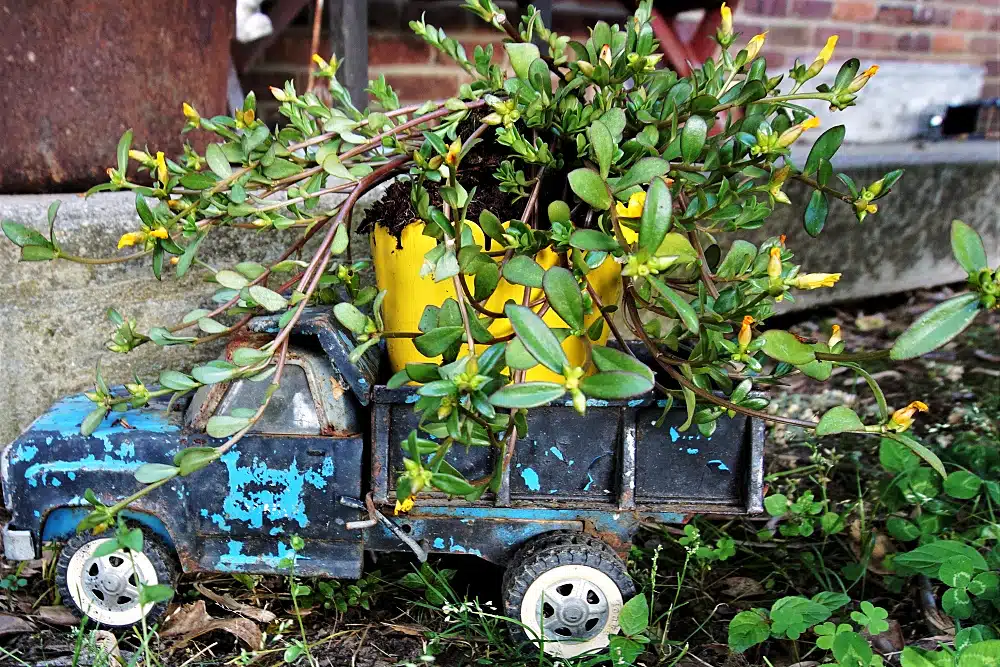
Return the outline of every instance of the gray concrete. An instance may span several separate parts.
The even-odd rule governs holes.
[[[110,305],[139,320],[140,330],[175,322],[189,309],[207,304],[214,287],[201,281],[208,271],[194,270],[180,282],[167,270],[161,283],[152,278],[147,261],[98,268],[67,263],[17,263],[17,249],[3,239],[0,248],[0,316],[5,325],[0,350],[0,444],[11,439],[60,396],[89,387],[99,359],[109,380],[126,380],[133,371],[150,380],[164,367],[182,368],[217,354],[218,349],[157,348],[147,344],[125,357],[104,350],[104,343],[112,328],[103,315]],[[959,280],[965,277],[951,258],[948,237],[950,221],[959,217],[978,228],[985,236],[992,266],[1000,262],[1000,173],[995,162],[956,165],[918,165],[910,168],[891,197],[880,202],[881,211],[859,227],[848,206],[835,201],[827,227],[819,240],[810,239],[802,229],[801,214],[808,192],[791,186],[788,192],[797,205],[779,207],[765,234],[787,233],[789,246],[807,271],[845,273],[836,289],[812,291],[797,307],[847,300]],[[0,216],[46,231],[45,213],[51,200],[63,199],[56,235],[67,252],[97,256],[113,255],[118,236],[137,227],[133,197],[127,193],[101,194],[86,200],[76,195],[0,197]],[[284,246],[280,235],[221,230],[202,258],[218,268],[246,259],[260,261],[276,256]],[[859,184],[879,178],[882,169],[851,170]],[[367,240],[357,237],[351,242],[356,257],[368,256]]]

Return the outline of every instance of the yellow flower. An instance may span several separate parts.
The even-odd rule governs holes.
[[[831,349],[842,341],[841,331],[841,327],[835,323],[832,328],[832,332],[830,338],[828,342],[828,345]]]
[[[797,276],[792,284],[799,289],[809,290],[827,287],[833,287],[841,277],[842,273],[810,273]]]
[[[818,117],[813,116],[800,123],[796,124],[785,131],[778,137],[777,145],[782,148],[786,148],[796,141],[805,130],[815,128],[820,125],[820,121]]]
[[[118,249],[133,246],[146,240],[147,236],[145,232],[130,232],[122,235],[120,238],[117,245]]]
[[[187,103],[185,101],[182,106],[184,116],[193,124],[197,125],[200,121],[200,116],[196,109]]]
[[[157,172],[157,177],[162,186],[166,186],[169,179],[169,174],[165,159],[164,153],[158,150],[155,160]]]
[[[414,500],[411,495],[401,502],[397,499],[394,510],[394,515],[397,515],[401,513],[406,513],[410,511],[414,506]]]
[[[829,37],[824,47],[818,55],[816,61],[821,61],[824,66],[829,63],[839,38],[838,34]]]
[[[767,32],[755,35],[749,42],[746,47],[747,55],[746,62],[752,62],[758,55],[765,41]]]
[[[855,93],[865,86],[869,79],[875,75],[879,69],[879,65],[872,65],[863,72],[855,77],[845,90],[849,93]]]
[[[164,239],[168,237],[169,235],[166,229],[161,227],[151,231],[149,235],[155,238]]]
[[[754,320],[752,316],[747,315],[743,319],[741,328],[738,337],[738,341],[741,352],[745,352],[751,340],[752,336],[751,325],[753,324]]]
[[[733,32],[732,13],[730,8],[724,2],[720,8],[721,19],[719,31],[722,38],[730,38]]]
[[[462,148],[462,142],[460,138],[456,138],[455,141],[450,144],[445,157],[445,163],[450,166],[454,166],[457,165],[460,152]]]
[[[929,409],[928,405],[920,401],[914,401],[905,407],[895,411],[887,427],[890,430],[901,432],[907,430],[912,424],[914,415],[918,412],[927,412]]]
[[[175,256],[174,256],[170,258],[170,264],[173,265],[177,265],[179,262],[179,257]]]
[[[318,54],[313,54],[311,59],[318,67],[322,69],[327,69],[328,65],[327,61]]]
[[[606,43],[602,48],[600,54],[600,60],[604,62],[609,68],[612,63],[611,47]]]
[[[770,255],[767,270],[768,277],[773,280],[779,278],[782,272],[781,251],[780,247],[776,246],[772,246],[770,250]]]
[[[144,165],[148,166],[153,160],[151,156],[145,152],[134,149],[130,149],[128,154],[131,159],[136,161]]]
[[[646,198],[646,192],[640,191],[632,194],[629,198],[627,206],[619,202],[616,202],[616,212],[619,217],[630,218],[637,218],[641,216],[644,206]]]

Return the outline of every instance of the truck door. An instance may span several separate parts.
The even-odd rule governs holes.
[[[336,500],[340,496],[360,497],[363,440],[359,433],[333,435],[321,391],[331,391],[322,366],[305,357],[288,359],[279,387],[255,427],[218,461],[194,477],[188,486],[204,548],[201,560],[208,570],[259,572],[274,571],[288,554],[291,535],[304,537],[306,546],[295,566],[297,571],[351,578],[360,576],[362,547],[360,531],[347,531],[344,523],[358,519],[358,512],[341,506]],[[214,409],[215,415],[231,415],[238,410],[255,410],[262,404],[269,382],[233,381]]]

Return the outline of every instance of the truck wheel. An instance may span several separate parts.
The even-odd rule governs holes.
[[[166,612],[166,603],[139,605],[139,582],[148,585],[164,584],[173,586],[176,578],[171,558],[157,540],[144,533],[143,552],[116,551],[104,556],[95,556],[94,552],[112,538],[86,533],[75,536],[64,545],[57,562],[56,581],[63,601],[76,615],[87,618],[100,626],[112,628],[128,627],[138,623],[145,617],[147,623],[152,623]]]
[[[520,624],[512,624],[512,633],[517,640],[537,642],[539,637],[543,639],[545,653],[556,657],[569,658],[607,647],[610,636],[619,632],[619,615],[624,602],[635,594],[635,589],[624,564],[606,544],[589,536],[564,533],[542,537],[526,546],[523,558],[516,556],[504,576],[503,593],[506,614]]]

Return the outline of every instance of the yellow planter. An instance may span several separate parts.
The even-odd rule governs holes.
[[[436,245],[435,239],[423,235],[424,223],[414,222],[402,229],[399,242],[383,225],[376,225],[370,240],[377,287],[387,291],[382,308],[386,331],[416,332],[421,315],[427,305],[441,306],[448,298],[457,298],[452,280],[436,282],[430,276],[421,278],[419,274],[426,253]],[[588,275],[589,280],[605,305],[615,304],[621,296],[620,265],[609,257],[603,264]],[[387,339],[390,362],[394,372],[403,369],[407,363],[435,361],[420,354],[410,338]],[[507,300],[521,303],[524,287],[510,284],[502,277],[496,289],[484,306],[490,310],[500,312]],[[583,366],[587,359],[587,344],[578,337],[567,337],[562,345],[572,366]],[[561,377],[540,365],[527,372],[528,381],[560,381]],[[496,337],[508,335],[512,330],[509,320],[497,318],[488,329]],[[556,264],[558,256],[548,248],[536,255],[536,261],[546,269]],[[566,323],[550,308],[542,319],[552,328],[567,328]],[[469,223],[475,242],[482,244],[484,236],[476,224]],[[595,311],[584,320],[587,326],[602,315]],[[606,326],[596,344],[605,344],[609,333]],[[532,290],[532,301],[542,295],[542,289]]]

